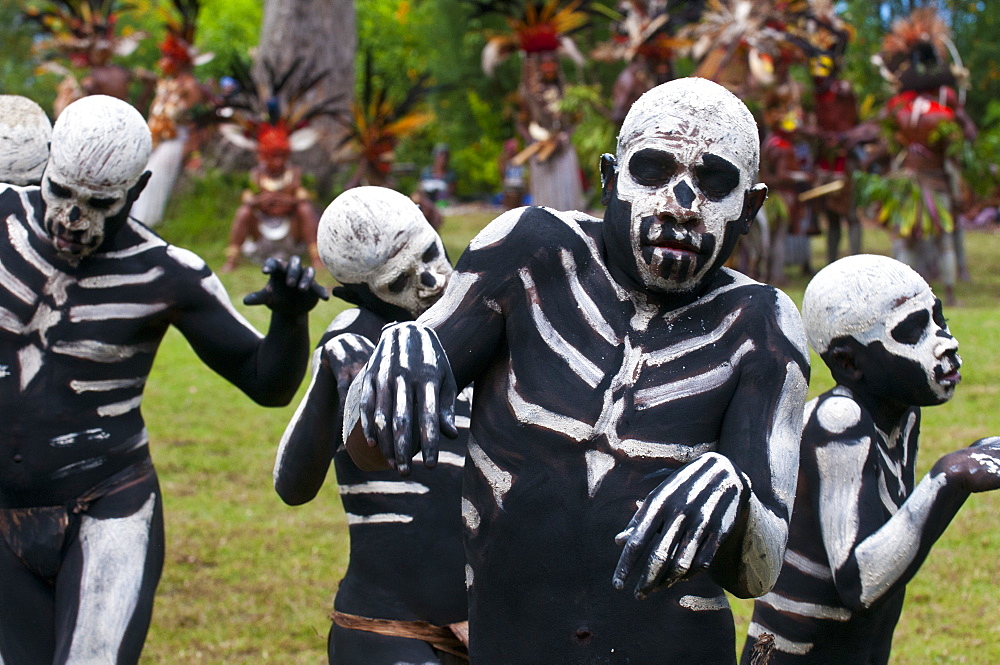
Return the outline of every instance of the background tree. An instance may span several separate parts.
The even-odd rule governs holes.
[[[338,96],[338,105],[348,113],[353,96],[354,78],[354,60],[357,49],[356,20],[354,0],[265,0],[259,43],[255,58],[258,64],[265,61],[272,63],[278,71],[286,71],[298,58],[310,64],[314,71],[328,71],[327,77],[310,91],[311,98],[308,102],[317,104]],[[313,148],[296,157],[294,161],[316,177],[318,191],[322,200],[328,200],[338,166],[334,160],[336,146],[344,130],[334,119],[327,117],[316,118],[314,126],[321,131],[322,137]]]

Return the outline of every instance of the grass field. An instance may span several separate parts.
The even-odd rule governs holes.
[[[297,508],[286,507],[272,490],[271,475],[277,443],[298,401],[283,409],[263,409],[202,365],[180,335],[172,330],[161,347],[143,405],[166,508],[167,554],[154,617],[142,662],[147,665],[180,663],[318,665],[326,662],[325,643],[333,594],[346,564],[347,545],[345,520],[332,478],[313,502]],[[909,589],[905,610],[896,634],[894,664],[964,663],[983,665],[1000,663],[1000,608],[995,580],[1000,572],[1000,493],[972,497],[941,539]],[[961,347],[964,380],[952,402],[925,411],[919,474],[924,472],[942,454],[989,434],[1000,434],[1000,321],[1000,234],[974,232],[967,237],[974,283],[958,285],[959,306],[945,311]],[[206,185],[171,210],[174,218],[159,229],[167,239],[197,251],[216,269],[222,262],[226,231],[235,204]],[[236,305],[260,329],[266,329],[267,310],[243,307],[241,297],[264,284],[264,276],[248,265],[222,277]],[[453,260],[468,240],[491,216],[486,213],[447,217],[443,234]],[[345,303],[325,302],[312,315],[313,340]],[[827,370],[814,356],[811,394],[817,394],[831,386]],[[888,243],[882,230],[867,230],[865,251],[887,254]],[[741,642],[751,603],[736,600],[738,638]],[[806,279],[793,274],[788,293],[799,303]],[[813,239],[817,256],[821,240]]]

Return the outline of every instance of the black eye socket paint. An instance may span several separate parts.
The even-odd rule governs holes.
[[[699,187],[710,200],[720,200],[729,194],[738,186],[740,177],[739,169],[729,161],[721,157],[708,153],[702,157],[702,164],[695,167],[695,173]]]
[[[630,174],[641,186],[657,186],[665,184],[677,172],[678,164],[673,155],[664,151],[648,148],[637,151],[630,159],[628,166]]]
[[[48,183],[49,191],[54,195],[60,198],[69,198],[72,196],[72,192],[67,188],[49,179]]]
[[[426,249],[421,258],[422,262],[429,262],[437,258],[439,254],[439,250],[437,244],[433,243]]]
[[[100,210],[106,210],[111,208],[117,201],[117,199],[111,198],[95,197],[88,200],[88,205],[93,208]]]
[[[930,315],[925,309],[911,314],[893,328],[890,334],[893,339],[902,344],[916,344],[923,337],[930,319]]]
[[[390,292],[395,293],[400,293],[405,289],[409,282],[409,275],[404,273],[400,275],[387,287]]]
[[[941,328],[947,328],[947,320],[943,314],[943,306],[941,300],[936,298],[932,310],[932,317],[934,322]]]

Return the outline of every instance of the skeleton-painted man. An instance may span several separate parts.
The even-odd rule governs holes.
[[[48,157],[51,132],[51,122],[41,107],[30,99],[16,95],[0,95],[0,154],[4,155],[0,163],[0,182],[21,186],[38,185]]]
[[[960,379],[958,345],[944,321],[941,304],[925,281],[912,269],[888,257],[859,255],[839,260],[818,273],[806,289],[802,314],[810,344],[829,366],[837,386],[807,404],[798,485],[784,566],[774,590],[756,601],[744,658],[755,638],[765,632],[775,635],[771,665],[798,663],[813,665],[849,663],[888,664],[893,631],[902,609],[905,587],[970,493],[1000,488],[1000,438],[984,439],[941,458],[917,485],[914,476],[921,407],[942,404],[951,398]]]
[[[313,283],[313,271],[295,262],[264,267],[272,275],[265,289],[247,297],[246,304],[264,304],[273,310],[268,336],[261,336],[232,307],[223,286],[198,256],[167,243],[128,216],[130,207],[146,181],[151,138],[144,118],[127,103],[108,96],[88,96],[68,106],[53,127],[50,156],[39,187],[0,188],[0,216],[5,222],[0,244],[0,401],[4,415],[0,458],[0,662],[11,665],[106,663],[135,664],[147,631],[164,556],[163,509],[140,408],[144,388],[158,345],[169,327],[175,325],[209,366],[263,405],[281,406],[291,400],[309,362],[307,316],[322,289]]]
[[[448,662],[440,649],[454,650],[458,643],[447,626],[467,618],[460,500],[466,437],[448,443],[438,458],[444,470],[416,470],[407,480],[390,470],[359,469],[342,443],[342,406],[348,387],[369,356],[382,328],[388,323],[412,320],[439,299],[452,270],[440,239],[413,201],[396,191],[379,187],[360,187],[346,191],[328,206],[319,225],[320,250],[324,263],[341,285],[334,293],[359,306],[335,317],[314,354],[312,383],[282,439],[274,472],[275,489],[288,504],[298,505],[314,499],[333,460],[339,491],[347,517],[351,543],[349,567],[338,589],[329,646],[329,663],[382,665]],[[434,634],[415,638],[417,620],[438,626]],[[471,407],[466,393],[460,408],[466,421]],[[412,561],[425,561],[419,576],[412,575]]]
[[[740,100],[717,84],[701,79],[679,79],[651,89],[632,106],[619,135],[617,156],[601,159],[606,211],[604,222],[580,213],[525,207],[502,214],[471,242],[441,300],[416,322],[388,328],[349,397],[347,424],[352,422],[356,398],[365,435],[403,475],[410,472],[412,454],[419,446],[426,466],[436,462],[439,433],[454,433],[451,413],[455,390],[476,380],[464,489],[471,661],[485,663],[736,663],[733,619],[722,589],[747,598],[770,590],[782,559],[798,461],[798,442],[808,374],[807,345],[797,311],[785,294],[721,266],[763,201],[767,187],[754,183],[760,153],[756,123]]]

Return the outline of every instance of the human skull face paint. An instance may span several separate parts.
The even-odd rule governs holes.
[[[941,302],[928,287],[917,294],[900,302],[888,312],[877,340],[889,355],[881,364],[880,372],[889,376],[894,385],[888,391],[898,402],[919,406],[926,406],[943,403],[951,399],[961,378],[959,371],[962,362],[957,353],[958,343],[951,334],[943,315]]]
[[[628,244],[628,251],[611,252],[617,260],[631,261],[635,266],[623,267],[649,289],[666,292],[689,292],[700,286],[725,260],[739,234],[745,231],[747,195],[757,171],[759,147],[756,125],[743,103],[722,87],[704,79],[689,78],[667,82],[645,93],[630,109],[618,138],[616,188],[604,222],[618,228],[607,229],[610,243]]]
[[[120,213],[126,202],[127,188],[97,188],[87,187],[73,176],[51,166],[46,170],[42,183],[42,196],[46,203],[45,229],[57,251],[66,258],[83,258],[96,250],[105,239],[107,219]]]
[[[68,106],[60,116],[53,128],[50,158],[42,178],[41,195],[46,207],[44,227],[58,253],[69,260],[78,260],[93,253],[115,229],[110,229],[108,221],[127,213],[129,191],[138,181],[145,168],[151,149],[151,139],[145,120],[133,107],[117,99],[99,95],[84,98]]]
[[[321,258],[332,275],[344,285],[363,284],[380,300],[405,310],[416,317],[436,302],[442,293],[452,272],[443,244],[416,204],[407,197],[393,190],[380,187],[359,187],[344,192],[327,207],[320,220],[317,243]]]
[[[869,358],[863,366],[867,386],[879,395],[905,405],[924,406],[943,403],[951,398],[960,379],[961,360],[957,353],[958,344],[948,329],[940,302],[920,275],[904,264],[888,257],[871,255],[857,255],[838,260],[821,270],[810,282],[803,297],[802,316],[810,344],[822,356],[841,338],[851,337],[864,347]]]

